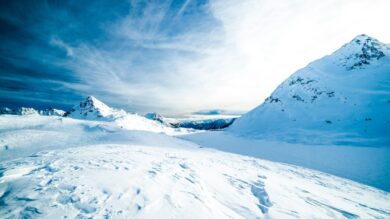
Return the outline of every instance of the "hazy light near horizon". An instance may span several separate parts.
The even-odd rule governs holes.
[[[205,33],[198,33],[196,29],[189,28],[175,40],[168,39],[165,44],[160,40],[158,44],[149,45],[169,51],[189,51],[192,55],[187,56],[179,54],[171,53],[161,60],[150,60],[150,65],[156,65],[159,69],[149,69],[157,73],[149,74],[145,77],[140,74],[138,80],[134,78],[128,83],[120,78],[120,72],[133,68],[122,61],[114,60],[110,63],[106,60],[99,60],[95,56],[91,58],[99,68],[108,68],[102,76],[102,87],[106,87],[108,73],[113,83],[109,83],[109,90],[113,84],[119,95],[129,95],[132,100],[142,104],[146,95],[151,104],[149,108],[154,108],[158,105],[157,109],[168,113],[189,112],[198,110],[219,108],[223,109],[244,111],[249,110],[259,104],[287,77],[310,62],[334,51],[358,34],[365,33],[385,42],[390,41],[390,31],[386,26],[390,18],[390,14],[387,10],[390,6],[390,1],[384,0],[362,0],[358,1],[340,0],[329,0],[323,1],[301,0],[280,1],[266,0],[248,0],[242,1],[228,0],[210,1],[207,7],[219,23],[204,24]],[[128,32],[128,24],[117,27],[121,33],[125,33],[125,37],[148,37],[155,38],[159,36],[151,34]],[[148,71],[148,67],[137,67],[138,71]],[[187,1],[180,11],[183,12],[190,1]],[[100,66],[103,61],[106,65]]]

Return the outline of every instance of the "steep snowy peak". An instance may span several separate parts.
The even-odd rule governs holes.
[[[96,98],[92,96],[88,96],[85,100],[80,102],[79,104],[74,106],[74,107],[65,115],[73,118],[84,119],[94,119],[92,120],[101,119],[111,119],[125,115],[126,113],[125,111],[111,108]]]
[[[389,46],[362,34],[332,54],[309,64],[304,68],[299,70],[282,83],[263,104],[239,118],[228,130],[242,134],[263,137],[268,137],[310,143],[349,143],[370,144],[379,143],[390,144],[390,97],[389,93],[390,75],[390,63]]]
[[[363,68],[367,65],[376,63],[376,61],[384,57],[389,51],[389,46],[381,42],[376,39],[364,34],[357,36],[350,42],[341,47],[341,48],[332,54],[335,62],[339,65],[343,66],[348,70]]]

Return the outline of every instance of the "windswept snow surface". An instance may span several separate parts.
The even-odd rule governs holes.
[[[0,218],[7,218],[92,218],[281,218],[390,218],[390,194],[374,188],[323,173],[295,166],[283,164],[202,148],[195,144],[162,134],[122,129],[103,121],[77,120],[52,116],[0,116],[1,149],[0,154]],[[24,154],[19,154],[24,150],[28,151]]]
[[[336,145],[321,144],[321,145],[291,143],[261,139],[254,139],[236,136],[229,132],[222,131],[216,132],[207,131],[181,136],[179,137],[206,147],[214,148],[220,150],[254,157],[279,162],[297,165],[321,171],[369,185],[382,189],[386,191],[390,192],[390,147],[386,146],[368,146]]]
[[[63,117],[53,116],[27,115],[23,116],[7,115],[2,115],[0,118],[0,160],[11,159],[20,156],[24,156],[42,150],[54,148],[65,148],[90,144],[113,143],[127,143],[125,142],[136,140],[142,143],[147,142],[149,138],[153,138],[157,141],[164,145],[166,140],[167,136],[163,134],[153,135],[153,132],[160,133],[171,133],[174,135],[182,133],[179,129],[178,133],[173,129],[168,129],[168,132],[164,129],[159,129],[159,126],[149,126],[150,123],[143,124],[141,120],[137,120],[139,116],[135,117],[136,121],[129,121],[130,116],[126,118],[129,120],[109,121],[81,120]]]

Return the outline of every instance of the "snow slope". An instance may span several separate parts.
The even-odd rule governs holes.
[[[208,131],[179,136],[182,138],[206,147],[213,148],[228,152],[240,154],[268,160],[296,165],[321,171],[379,188],[384,190],[390,192],[390,147],[384,147],[341,145],[331,145],[323,144],[319,145],[291,143],[261,139],[256,139],[237,136],[225,131],[212,132]]]
[[[26,156],[35,152],[47,149],[56,148],[64,148],[92,144],[117,143],[125,143],[132,140],[136,140],[140,142],[146,142],[148,138],[153,138],[164,145],[167,137],[165,134],[160,134],[152,135],[154,130],[148,131],[142,130],[142,126],[131,129],[131,127],[124,128],[118,125],[117,121],[109,121],[81,120],[63,117],[53,116],[27,115],[23,116],[7,115],[2,115],[0,118],[0,160],[10,159],[18,157]]]
[[[8,135],[11,144],[20,149],[30,149],[29,153],[24,155],[11,148],[0,152],[0,218],[27,218],[31,217],[54,218],[208,218],[385,218],[390,217],[390,194],[364,185],[330,175],[296,166],[288,165],[202,148],[195,144],[162,134],[148,132],[125,130],[101,121],[81,120],[51,116],[0,116],[1,138]],[[47,141],[46,147],[40,146]],[[4,157],[9,152],[8,158]]]
[[[239,118],[229,129],[232,133],[245,136],[304,143],[327,144],[376,145],[390,145],[390,46],[382,43],[375,39],[365,35],[360,35],[330,55],[311,63],[304,68],[299,70],[280,85],[261,105]]]

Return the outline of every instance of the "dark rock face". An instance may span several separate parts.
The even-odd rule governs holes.
[[[378,60],[384,57],[385,53],[381,50],[383,50],[383,44],[381,43],[377,40],[368,36],[363,34],[358,36],[350,42],[347,46],[352,47],[356,47],[357,51],[353,53],[346,57],[346,60],[351,61],[353,62],[347,66],[345,67],[349,70],[358,69],[370,64],[373,61]]]
[[[186,128],[190,128],[200,130],[220,130],[228,127],[234,122],[236,118],[231,118],[227,119],[211,119],[196,121],[186,121],[175,124],[179,127]]]

